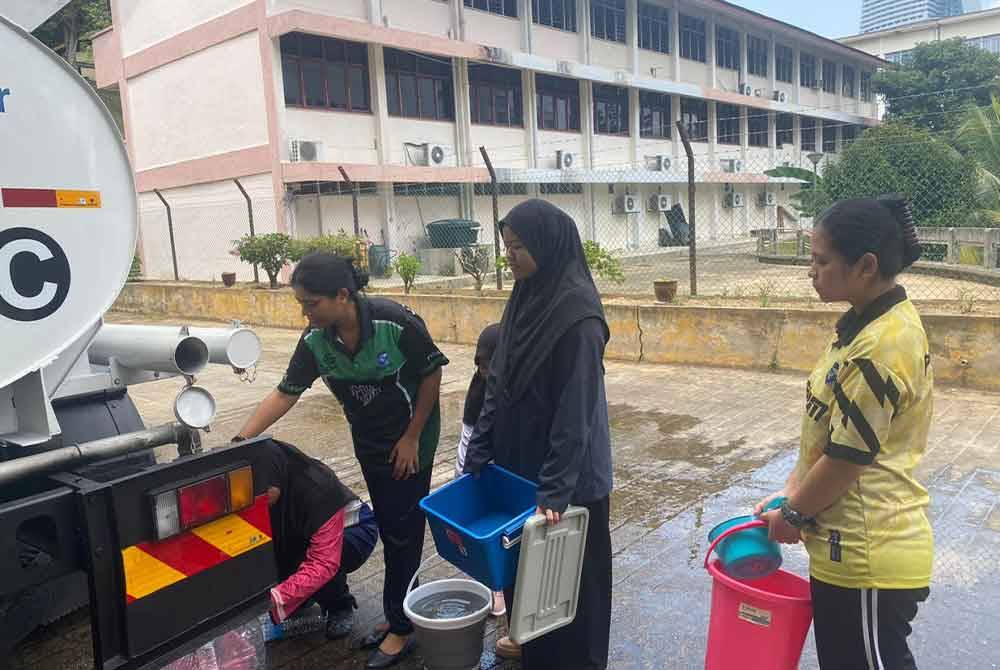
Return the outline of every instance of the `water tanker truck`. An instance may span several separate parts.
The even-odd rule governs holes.
[[[199,432],[211,423],[216,406],[208,390],[197,385],[196,378],[208,364],[228,365],[238,372],[254,365],[260,354],[260,339],[246,328],[197,328],[106,324],[103,317],[123,287],[132,264],[137,235],[137,196],[127,154],[111,117],[88,84],[63,61],[8,18],[0,15],[0,216],[0,616],[0,667],[10,656],[10,649],[35,628],[83,606],[89,607],[95,667],[101,670],[158,667],[264,611],[276,573],[265,492],[252,474],[257,441],[203,451]],[[174,402],[175,422],[148,428],[129,396],[128,386],[169,377],[183,378],[186,384]]]

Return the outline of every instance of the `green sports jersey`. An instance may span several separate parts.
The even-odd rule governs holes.
[[[289,395],[301,395],[318,377],[322,379],[341,403],[350,424],[357,457],[365,468],[392,471],[390,457],[392,449],[405,432],[412,418],[421,380],[449,362],[432,340],[422,320],[405,306],[383,298],[365,298],[359,295],[357,299],[361,329],[361,339],[358,351],[352,355],[346,348],[334,329],[307,329],[301,337],[278,390]],[[440,406],[436,404],[420,435],[419,450],[420,469],[432,465],[440,434]]]

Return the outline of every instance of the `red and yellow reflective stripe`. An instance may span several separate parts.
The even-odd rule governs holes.
[[[226,561],[272,541],[272,534],[266,494],[256,497],[254,504],[245,510],[221,518],[182,534],[160,542],[145,542],[123,549],[122,554],[127,602],[133,602]]]
[[[5,208],[101,208],[101,195],[99,191],[88,190],[58,189],[8,188],[0,188],[0,197]]]

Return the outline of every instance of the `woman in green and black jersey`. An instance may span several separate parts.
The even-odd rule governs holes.
[[[426,522],[418,503],[429,491],[432,467],[440,432],[439,392],[443,366],[449,361],[433,342],[421,318],[406,307],[388,299],[364,297],[359,291],[367,284],[367,276],[358,272],[350,260],[319,252],[306,257],[295,267],[291,283],[308,323],[280,384],[257,408],[237,437],[250,439],[264,431],[293,407],[303,392],[320,377],[338,399],[351,426],[353,442],[371,498],[384,549],[386,567],[382,601],[386,622],[363,640],[362,647],[375,649],[366,667],[379,668],[392,666],[413,650],[412,626],[402,610],[407,585],[420,563]]]

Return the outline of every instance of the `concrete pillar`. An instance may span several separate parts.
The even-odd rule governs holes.
[[[460,167],[474,164],[475,160],[471,154],[472,145],[471,136],[470,89],[469,84],[468,63],[466,59],[454,58],[453,62],[453,83],[455,106],[455,144],[457,157],[456,165]]]
[[[714,89],[718,88],[717,81],[716,46],[716,23],[714,17],[709,17],[706,22],[706,45],[707,63],[710,69],[710,87]]]
[[[708,142],[710,159],[714,161],[717,155],[717,105],[715,101],[707,101],[708,111]]]
[[[798,104],[800,99],[801,91],[801,48],[798,44],[793,47],[793,80],[792,84],[793,88],[792,95],[790,96],[791,100]]]
[[[777,88],[776,75],[776,42],[774,33],[770,33],[768,36],[768,75],[769,89],[772,91]]]
[[[744,162],[745,166],[748,154],[749,146],[749,108],[744,106],[740,106],[740,157]]]
[[[578,26],[578,34],[580,37],[580,62],[590,65],[591,61],[591,46],[592,42],[591,27],[590,0],[577,0]]]
[[[592,169],[594,166],[594,140],[593,83],[588,80],[580,80],[580,102],[581,130],[584,140],[584,149],[585,155],[583,164]]]
[[[539,139],[537,118],[537,99],[534,76],[532,71],[526,69],[521,71],[522,77],[523,112],[525,124],[525,139],[527,159],[527,167],[532,168],[538,167],[539,157]]]
[[[777,144],[777,140],[776,136],[777,130],[776,124],[777,118],[777,113],[772,111],[768,113],[768,142],[769,156],[768,161],[771,166],[773,166],[776,158]]]
[[[629,52],[629,71],[634,74],[638,74],[639,68],[639,58],[638,35],[639,28],[638,21],[638,0],[626,0],[626,42]]]
[[[518,14],[520,18],[521,34],[521,50],[527,53],[533,53],[532,32],[532,17],[531,12],[532,8],[532,4],[531,0],[518,0]]]
[[[390,148],[389,125],[383,47],[377,44],[368,44],[369,66],[369,76],[372,83],[372,109],[376,127],[376,141],[378,160],[379,164],[384,165],[389,164],[391,160]]]
[[[793,126],[792,128],[793,144],[792,148],[794,157],[797,162],[801,162],[801,117],[797,114],[793,116]]]
[[[739,64],[739,80],[742,82],[748,82],[748,44],[747,33],[740,29],[739,36],[739,45],[740,53]]]
[[[645,168],[640,151],[641,125],[640,90],[631,86],[628,90],[629,100],[630,148],[631,164],[640,166],[640,168]]]
[[[817,56],[815,60],[817,71],[817,82],[819,83],[819,87],[817,91],[818,99],[817,107],[820,109],[824,109],[828,103],[827,103],[826,99],[828,96],[824,90],[823,82],[824,74],[824,58],[821,56]]]
[[[686,154],[684,151],[679,133],[675,124],[681,119],[681,96],[677,95],[671,95],[671,114],[672,120],[671,131],[671,135],[673,147],[672,151],[674,166],[678,166],[683,165],[682,172],[686,175]]]
[[[679,30],[680,14],[678,8],[679,2],[675,0],[670,9],[671,35],[671,49],[673,57],[673,81],[680,81],[680,66],[681,61],[680,52],[680,28]]]

